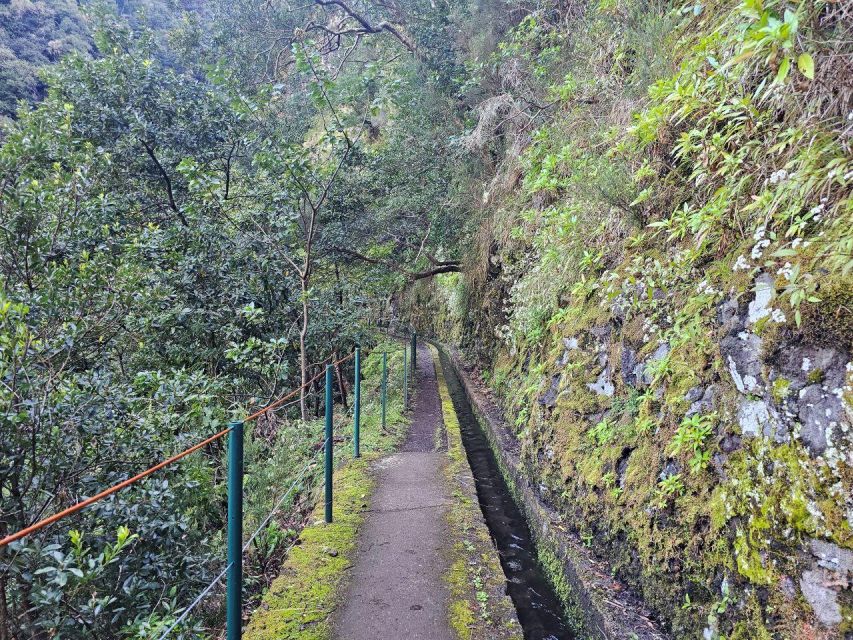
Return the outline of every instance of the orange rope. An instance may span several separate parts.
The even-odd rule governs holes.
[[[230,426],[207,439],[177,454],[146,470],[70,507],[0,540],[0,548],[39,530],[61,519],[77,512],[166,467],[226,435],[232,430]],[[248,422],[279,406],[325,374],[321,373],[310,380],[303,385],[264,408],[244,419],[244,422]],[[333,363],[332,366],[337,366],[353,357],[355,353],[351,354]],[[322,362],[327,362],[331,356]]]
[[[94,503],[136,482],[173,463],[183,458],[210,443],[222,437],[231,431],[230,427],[143,472],[72,506],[1,540],[0,547],[6,546],[10,543],[37,531],[65,517],[77,512]]]
[[[322,372],[306,382],[306,383],[290,392],[269,405],[245,418],[243,422],[249,422],[259,417],[269,411],[273,410],[295,396],[301,391],[325,375],[325,372]],[[354,352],[347,356],[330,364],[336,366],[350,359],[354,356]],[[330,359],[328,358],[324,363]]]

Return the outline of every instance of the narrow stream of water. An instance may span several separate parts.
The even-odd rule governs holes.
[[[533,540],[526,520],[512,497],[500,472],[499,467],[486,437],[477,421],[467,397],[449,359],[442,352],[441,361],[452,400],[460,422],[463,442],[474,477],[479,501],[486,521],[499,552],[502,566],[507,580],[507,590],[515,605],[526,640],[570,640],[574,638],[563,618],[561,606],[537,559]]]

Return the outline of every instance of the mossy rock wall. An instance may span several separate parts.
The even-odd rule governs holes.
[[[672,4],[631,0],[562,6],[528,14],[504,38],[489,62],[497,101],[527,114],[522,100],[502,90],[521,76],[550,109],[532,129],[506,124],[478,148],[490,159],[470,197],[481,223],[458,278],[435,278],[408,291],[399,307],[414,325],[460,348],[475,362],[518,445],[516,473],[566,530],[609,567],[607,573],[641,599],[668,633],[679,638],[849,638],[853,631],[853,274],[853,158],[850,141],[850,104],[835,97],[853,90],[853,75],[838,63],[853,56],[853,32],[848,3],[774,0]]]

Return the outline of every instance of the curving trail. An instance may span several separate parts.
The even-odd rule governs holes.
[[[448,540],[446,513],[451,500],[441,471],[447,462],[443,441],[435,434],[443,432],[441,410],[434,365],[429,349],[421,344],[418,349],[418,375],[411,427],[402,451],[380,461],[376,490],[361,533],[358,553],[348,591],[334,621],[334,637],[340,640],[450,640],[455,637],[448,626],[447,613],[449,597],[443,578],[449,567],[445,550]]]

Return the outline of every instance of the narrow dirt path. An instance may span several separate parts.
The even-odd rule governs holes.
[[[443,422],[434,366],[429,349],[422,345],[418,350],[418,383],[410,432],[401,452],[379,462],[378,484],[361,535],[360,545],[345,603],[338,612],[334,623],[335,637],[339,640],[452,640],[453,636],[447,621],[448,592],[442,578],[448,568],[447,554],[443,552],[448,540],[445,516],[450,500],[441,470],[447,462],[442,436],[435,437]]]

